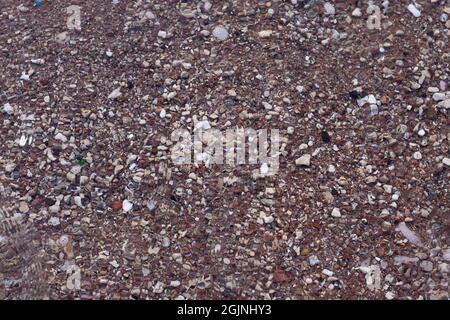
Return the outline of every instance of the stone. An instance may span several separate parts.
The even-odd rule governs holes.
[[[120,87],[115,89],[109,94],[108,99],[114,100],[115,99],[116,99],[122,95],[122,93],[120,91]]]
[[[13,107],[8,103],[7,103],[3,105],[3,112],[9,115],[13,115],[15,111]]]
[[[422,241],[413,231],[408,228],[405,222],[400,222],[397,228],[399,228],[398,229],[408,241],[412,243],[417,246],[422,247],[423,245]]]
[[[338,218],[341,217],[341,213],[339,209],[338,208],[334,208],[331,213],[331,216]]]
[[[263,30],[258,32],[258,36],[261,38],[266,38],[271,36],[273,32],[272,30]]]
[[[122,204],[122,208],[124,212],[128,212],[132,210],[133,206],[133,202],[132,204],[129,200],[125,199],[126,200],[123,200]]]
[[[448,249],[443,250],[443,259],[447,261],[450,261],[450,248],[446,248]]]
[[[64,143],[67,142],[67,137],[61,133],[57,133],[55,136],[55,139],[60,141]]]
[[[324,10],[326,15],[334,15],[335,13],[335,9],[334,5],[329,2],[326,2],[324,5]]]
[[[52,226],[58,226],[60,223],[60,219],[57,217],[52,217],[48,220],[48,224]]]
[[[168,237],[164,237],[162,240],[162,247],[166,248],[170,247],[171,243],[170,239]]]
[[[229,36],[229,34],[226,28],[220,25],[214,28],[212,33],[215,38],[220,41],[225,41]]]
[[[21,201],[19,204],[19,211],[22,213],[27,213],[29,212],[29,208],[28,204],[24,201]]]
[[[318,256],[312,255],[310,257],[309,255],[308,262],[310,266],[314,266],[320,263],[320,260],[316,257]]]
[[[327,191],[325,191],[324,193],[323,191],[323,196],[326,202],[329,203],[333,203],[334,201],[334,197],[331,192]]]
[[[420,263],[420,265],[421,269],[426,272],[431,272],[433,269],[433,263],[431,261],[425,260]]]
[[[355,8],[352,12],[352,16],[355,17],[360,17],[362,16],[362,12],[360,8]]]
[[[450,158],[443,158],[442,163],[446,165],[446,166],[450,166]]]
[[[167,32],[162,30],[158,31],[158,32],[157,36],[162,39],[166,39],[167,37]]]
[[[311,156],[310,154],[306,154],[295,160],[295,164],[298,166],[310,166]]]

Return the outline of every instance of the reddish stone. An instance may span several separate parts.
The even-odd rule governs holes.
[[[112,207],[113,211],[118,211],[122,209],[122,202],[119,200],[115,200],[114,202],[113,200]]]

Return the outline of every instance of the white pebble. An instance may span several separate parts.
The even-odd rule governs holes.
[[[339,209],[338,208],[334,208],[331,213],[331,216],[338,218],[341,217],[341,214]]]
[[[223,41],[227,39],[229,35],[228,31],[222,26],[216,26],[213,30],[213,32],[212,33],[215,38],[220,41]]]
[[[416,8],[414,4],[409,4],[407,7],[407,8],[416,18],[421,16],[421,12]]]
[[[133,207],[133,205],[130,201],[126,200],[124,200],[122,204],[122,207],[125,212],[129,212]]]
[[[263,163],[260,168],[260,171],[261,175],[265,175],[269,172],[269,168],[267,163]]]
[[[7,113],[9,115],[13,115],[14,113],[14,108],[8,103],[6,103],[3,107],[3,112]]]
[[[161,29],[158,33],[158,37],[164,39],[167,37],[167,32],[162,30]]]
[[[328,2],[327,1],[324,5],[325,14],[328,15],[334,15],[335,13],[335,9],[334,5]]]

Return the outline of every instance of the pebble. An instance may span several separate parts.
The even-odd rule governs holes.
[[[147,201],[147,207],[151,213],[152,212],[156,209],[156,201],[152,200],[148,200],[150,201]]]
[[[361,17],[362,15],[361,9],[359,8],[355,8],[352,12],[352,16],[357,17]]]
[[[443,158],[442,163],[446,165],[446,166],[450,166],[450,158]]]
[[[170,247],[171,243],[170,239],[168,237],[164,237],[162,240],[162,247],[166,248]]]
[[[387,293],[386,291],[385,297],[387,300],[391,300],[395,298],[395,293],[394,293],[390,291],[388,291]]]
[[[420,265],[421,269],[426,272],[431,272],[433,269],[433,263],[431,261],[425,260],[420,263]]]
[[[328,15],[334,15],[335,13],[335,9],[334,5],[329,2],[326,2],[324,5],[325,14]]]
[[[114,100],[115,99],[116,99],[122,95],[122,93],[120,91],[120,87],[112,91],[108,97],[108,99]]]
[[[324,269],[322,272],[323,274],[329,277],[332,277],[333,275],[335,273],[327,269]]]
[[[316,257],[318,256],[313,255],[311,256],[309,256],[308,261],[310,266],[314,266],[320,263],[320,260]]]
[[[258,34],[260,38],[266,38],[271,36],[273,32],[272,30],[262,30],[264,31],[259,31]]]
[[[450,248],[443,250],[443,259],[447,261],[450,261]]]
[[[19,141],[19,145],[20,147],[24,147],[26,145],[27,141],[27,137],[24,135],[22,135]]]
[[[7,103],[3,105],[3,112],[9,115],[13,115],[15,111],[13,107],[8,103]]]
[[[180,286],[181,284],[181,282],[177,280],[173,280],[175,281],[171,281],[169,285],[170,287],[174,287],[175,288]]]
[[[123,200],[122,204],[122,208],[124,212],[129,212],[133,207],[133,202],[132,204],[129,200],[125,199],[126,200]]]
[[[413,157],[414,159],[418,160],[422,159],[422,154],[418,151],[416,152],[414,152]]]
[[[67,137],[61,133],[59,133],[55,135],[55,139],[60,141],[64,143],[67,142]]]
[[[421,16],[421,13],[414,4],[409,4],[407,7],[407,8],[412,15],[413,13],[413,16],[417,18]]]
[[[334,217],[338,218],[341,217],[341,213],[339,209],[338,208],[334,208],[332,211],[331,215]]]
[[[212,33],[215,38],[220,41],[222,41],[226,40],[229,36],[229,34],[226,28],[222,26],[219,25],[214,28]]]
[[[269,172],[269,168],[267,163],[263,163],[260,168],[260,173],[261,175],[265,175]]]
[[[19,204],[19,211],[22,213],[27,213],[29,212],[29,208],[28,204],[24,201],[21,201]]]
[[[417,246],[422,247],[423,245],[422,241],[421,240],[413,231],[408,228],[405,222],[401,222],[398,226],[398,230],[404,235],[404,237],[408,239],[408,241],[409,241]]]
[[[295,160],[295,164],[299,166],[310,166],[311,155],[310,154],[306,154]]]
[[[167,35],[167,32],[162,30],[160,30],[157,35],[159,38],[166,39]]]

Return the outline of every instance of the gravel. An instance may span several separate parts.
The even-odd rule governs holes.
[[[267,1],[128,1],[76,1],[81,13],[81,30],[67,28],[67,2],[44,0],[39,8],[30,2],[2,0],[0,20],[0,298],[91,299],[448,299],[450,154],[449,149],[449,64],[450,6],[444,1],[379,1],[381,16],[379,27],[366,1],[279,0]],[[278,129],[281,137],[277,173],[269,161],[236,165],[204,163],[176,165],[171,161],[172,134],[177,128],[197,132],[238,128]],[[197,145],[206,143],[211,135],[204,135]]]

